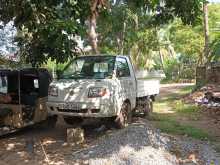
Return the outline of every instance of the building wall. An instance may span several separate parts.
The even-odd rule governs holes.
[[[199,87],[200,86],[206,83],[216,83],[220,84],[220,65],[211,65],[207,68],[207,70],[205,66],[199,67],[197,67],[196,74],[196,83]]]

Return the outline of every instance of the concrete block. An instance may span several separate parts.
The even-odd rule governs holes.
[[[67,143],[74,145],[78,144],[82,144],[84,141],[84,130],[80,128],[68,128],[67,131]]]

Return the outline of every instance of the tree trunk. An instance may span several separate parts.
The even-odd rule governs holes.
[[[122,56],[124,53],[124,42],[126,29],[126,22],[124,22],[123,25],[123,30],[121,40],[121,49],[120,52]]]
[[[204,52],[205,63],[208,63],[209,55],[209,32],[208,17],[208,7],[207,2],[204,2],[203,4],[204,20],[204,35],[205,39]]]
[[[98,0],[92,0],[91,2],[91,6],[90,11],[91,9],[91,15],[89,19],[89,31],[88,33],[91,46],[94,53],[97,54],[99,53],[98,48],[98,43],[97,45],[98,39],[97,41],[96,25],[98,14],[97,12]]]
[[[98,39],[97,41],[96,25],[96,16],[92,15],[94,16],[91,16],[90,20],[89,24],[90,22],[89,29],[89,38],[92,49],[93,52],[97,54],[99,53],[97,43]]]
[[[161,62],[162,69],[164,70],[164,59],[160,46],[159,48],[159,52],[158,50]]]

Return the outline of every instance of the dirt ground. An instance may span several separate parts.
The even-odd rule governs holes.
[[[83,127],[85,132],[85,143],[82,145],[74,146],[67,144],[66,139],[66,132],[67,128],[71,128],[71,126],[64,123],[64,121],[59,117],[56,127],[52,129],[51,128],[47,128],[43,126],[36,126],[24,129],[20,131],[0,138],[0,165],[12,165],[14,164],[19,165],[23,165],[53,164],[59,165],[62,164],[69,164],[68,161],[71,161],[72,154],[81,150],[96,141],[100,137],[107,133],[115,131],[115,129],[106,129],[103,131],[99,131],[100,126],[102,126],[102,123],[94,123],[92,120],[91,123]]]
[[[194,119],[188,118],[184,116],[176,116],[177,119],[180,123],[187,124],[191,125],[197,128],[199,128],[203,130],[209,134],[218,141],[220,142],[220,117],[212,116],[204,111],[199,114],[197,119],[196,120]],[[187,87],[189,87],[195,85],[190,83],[188,84],[175,84],[161,85],[160,92],[158,99],[159,100],[163,99],[164,97],[175,96],[176,94],[176,100],[179,100],[185,97],[185,94],[179,94],[181,90]],[[167,107],[167,109],[163,109],[163,113],[171,113],[169,112],[171,108],[172,107]]]
[[[89,146],[91,146],[97,142],[99,138],[102,138],[109,134],[113,134],[119,130],[112,128],[105,129],[100,131],[101,123],[93,123],[94,125],[89,124],[85,128],[85,135],[86,139],[84,144],[80,146],[72,146],[66,143],[66,129],[70,127],[69,125],[66,125],[62,119],[59,119],[56,127],[52,129],[47,128],[40,126],[27,128],[16,133],[9,135],[0,138],[0,165],[25,165],[52,164],[56,165],[71,164],[72,156],[77,153],[83,150]],[[161,98],[170,94],[177,93],[179,90],[187,85],[192,85],[190,84],[180,85],[176,85],[162,86],[161,91]],[[204,119],[193,124],[215,133],[216,137],[220,137],[218,133],[220,133],[219,127],[214,131],[210,128],[213,128],[212,121],[212,119],[206,121],[206,117]],[[190,122],[186,120],[180,119],[184,122]],[[83,164],[89,164],[86,160]]]

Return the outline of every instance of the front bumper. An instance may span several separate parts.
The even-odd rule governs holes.
[[[70,116],[83,117],[101,118],[104,117],[112,117],[117,115],[117,112],[112,104],[102,104],[96,105],[93,103],[74,103],[77,104],[77,108],[76,109],[72,109],[68,108],[68,109],[63,108],[63,105],[69,103],[59,102],[60,103],[54,102],[47,102],[47,105],[48,113],[52,115]]]

